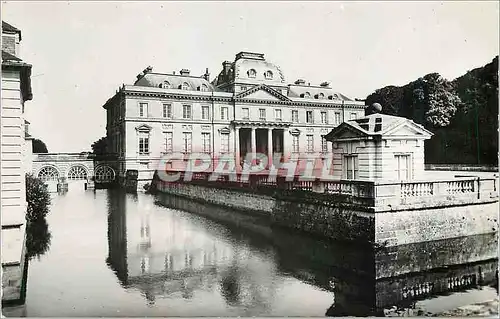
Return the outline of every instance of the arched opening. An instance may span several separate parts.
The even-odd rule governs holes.
[[[58,173],[57,169],[51,166],[44,166],[38,173],[38,178],[45,182],[48,181],[57,181],[59,177],[59,173]]]
[[[115,177],[115,171],[110,167],[106,165],[103,165],[96,168],[94,173],[96,182],[107,182],[114,181]]]
[[[87,180],[88,176],[86,168],[82,167],[84,166],[74,166],[69,169],[67,176],[68,180]]]

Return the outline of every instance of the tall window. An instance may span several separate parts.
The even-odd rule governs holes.
[[[396,174],[398,180],[407,180],[411,179],[411,158],[409,154],[397,154],[399,155],[395,155],[396,164],[395,168]]]
[[[221,120],[227,120],[228,118],[228,107],[221,107]]]
[[[292,110],[292,122],[297,123],[299,122],[298,117],[298,110]]]
[[[293,135],[292,138],[292,152],[297,153],[299,152],[299,135]]]
[[[190,153],[192,150],[192,133],[190,132],[183,132],[183,152],[186,153]]]
[[[323,135],[321,139],[322,145],[322,151],[323,153],[327,153],[328,151],[328,145],[327,141]]]
[[[148,115],[148,104],[146,103],[139,103],[139,116],[142,117],[147,117]]]
[[[340,112],[335,112],[335,124],[340,124],[341,122],[341,116]]]
[[[211,134],[207,132],[203,132],[202,135],[202,142],[203,152],[206,153],[211,153],[211,140],[210,136]]]
[[[221,140],[220,153],[224,154],[229,152],[229,134],[221,134]]]
[[[314,152],[314,142],[313,135],[308,135],[306,136],[307,144],[307,152]]]
[[[172,153],[173,149],[173,133],[171,132],[165,132],[165,152],[168,153]]]
[[[311,124],[314,122],[313,117],[313,112],[311,111],[306,111],[306,123]]]
[[[149,154],[149,135],[146,133],[140,133],[139,136],[139,147],[138,147],[140,156],[141,155],[145,155]]]
[[[191,113],[191,106],[189,105],[183,105],[183,119],[191,119],[192,114]]]
[[[321,123],[324,124],[328,124],[327,117],[327,113],[326,111],[322,111],[321,114]]]
[[[357,118],[357,114],[355,113],[351,113],[350,116],[350,120],[355,120]]]
[[[282,120],[282,113],[281,109],[275,109],[275,120],[280,121]]]
[[[358,167],[358,156],[356,155],[344,155],[344,161],[343,165],[344,169],[344,177],[347,179],[357,179],[359,178]]]
[[[249,119],[249,109],[247,108],[242,108],[242,119],[247,120]]]
[[[209,108],[208,106],[202,106],[202,119],[204,120],[208,120],[210,119]]]
[[[171,104],[163,104],[163,117],[171,119],[172,117],[172,108]]]
[[[264,109],[259,109],[259,119],[263,121],[267,120],[266,119],[266,110]]]

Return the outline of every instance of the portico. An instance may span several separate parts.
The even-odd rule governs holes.
[[[254,154],[252,158],[252,163],[255,163],[255,154],[259,153],[264,154],[268,157],[266,167],[269,168],[273,166],[273,160],[274,156],[283,156],[286,145],[285,144],[284,133],[291,123],[285,122],[246,121],[233,121],[232,124],[235,136],[235,157],[237,168],[241,169],[242,165],[247,157],[247,154]]]

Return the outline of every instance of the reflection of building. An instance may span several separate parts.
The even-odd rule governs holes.
[[[24,118],[24,103],[32,99],[31,82],[31,65],[24,63],[19,56],[19,47],[21,39],[21,31],[9,24],[2,21],[2,81],[1,124],[1,211],[2,231],[1,235],[2,247],[2,301],[19,301],[24,302],[21,290],[23,283],[23,277],[25,253],[25,234],[26,192],[25,175],[31,165],[29,162],[31,158],[31,138],[28,132],[28,123]]]
[[[217,77],[210,83],[208,71],[202,76],[192,76],[189,70],[184,69],[178,74],[153,73],[151,68],[147,68],[139,75],[133,85],[124,85],[103,106],[107,112],[107,136],[112,153],[118,153],[121,175],[128,169],[139,169],[139,179],[151,178],[151,171],[156,168],[155,161],[163,154],[201,152],[209,154],[216,158],[225,153],[229,153],[239,164],[247,152],[261,152],[267,155],[286,155],[304,153],[315,154],[320,157],[332,150],[322,136],[344,121],[361,117],[364,113],[364,102],[355,101],[336,91],[325,82],[318,86],[307,84],[302,79],[291,83],[286,82],[283,73],[278,66],[267,61],[261,53],[239,52],[233,62],[223,62],[223,68]]]

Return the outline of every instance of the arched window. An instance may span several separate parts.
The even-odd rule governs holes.
[[[114,170],[111,167],[104,165],[96,168],[95,173],[95,180],[98,181],[113,181],[115,178],[115,174]]]
[[[182,85],[182,90],[188,90],[190,89],[190,85],[186,82],[185,81]]]
[[[256,77],[256,73],[255,69],[250,69],[248,72],[248,77],[250,78],[254,78]]]
[[[311,96],[309,92],[305,92],[304,95],[305,98],[310,98],[310,96]]]
[[[201,91],[205,92],[208,91],[208,86],[206,84],[202,84],[201,89]]]
[[[319,94],[319,99],[324,99],[324,94],[322,93]]]
[[[57,171],[54,167],[49,166],[45,166],[47,167],[44,167],[39,171],[38,176],[41,180],[46,181],[54,181],[58,180],[59,176],[59,175]]]
[[[266,71],[264,74],[265,79],[268,79],[269,80],[273,78],[273,74],[272,71],[268,70],[270,71]]]
[[[163,88],[166,88],[167,89],[171,87],[170,83],[168,81],[164,81],[163,84]]]
[[[85,168],[81,166],[73,166],[69,171],[67,176],[69,180],[86,180],[87,178],[87,172]]]

